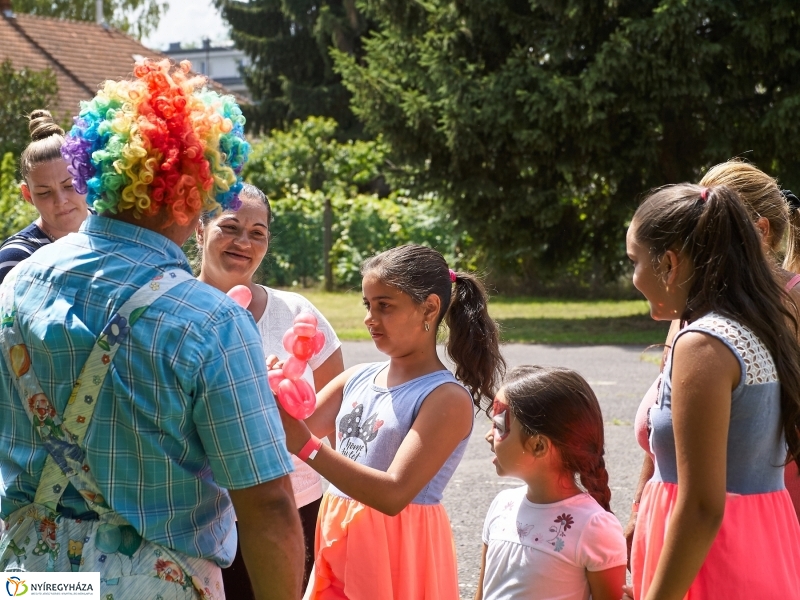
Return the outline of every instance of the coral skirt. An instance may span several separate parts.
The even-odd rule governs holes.
[[[727,600],[800,598],[800,526],[787,490],[746,495],[727,494],[724,517],[721,527],[699,572],[685,597],[686,600],[723,599]],[[632,550],[632,574],[635,600],[645,597],[652,582],[677,499],[678,485],[651,481],[645,487],[638,515]]]
[[[443,506],[411,504],[394,517],[390,517],[359,502],[326,493],[321,504],[315,540],[315,572],[309,597],[313,600],[459,600],[459,594],[455,548],[449,519]]]

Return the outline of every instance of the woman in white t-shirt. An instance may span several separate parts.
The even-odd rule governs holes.
[[[248,309],[252,314],[261,335],[265,356],[284,360],[289,357],[282,344],[282,336],[292,326],[294,317],[301,312],[311,312],[317,317],[319,329],[325,333],[326,343],[322,350],[309,361],[304,377],[317,392],[344,369],[340,342],[328,321],[311,303],[299,294],[272,289],[253,282],[252,277],[268,251],[271,210],[266,196],[255,186],[245,184],[239,196],[243,205],[236,211],[225,211],[213,217],[204,217],[196,232],[198,246],[202,252],[202,265],[198,279],[224,292],[238,285],[246,285],[253,295]],[[306,545],[306,582],[313,564],[313,553],[316,522],[322,494],[322,483],[319,475],[302,461],[293,456],[295,470],[290,476],[303,527]],[[239,551],[231,568],[222,570],[227,597],[245,600],[254,597]]]
[[[589,600],[618,600],[622,594],[627,561],[627,550],[620,523],[610,511],[610,491],[604,461],[604,435],[602,414],[597,400],[588,383],[576,372],[556,367],[521,366],[511,371],[495,399],[492,410],[492,427],[486,436],[495,454],[494,462],[498,475],[518,477],[527,485],[501,492],[492,503],[484,523],[482,567],[475,600]],[[577,479],[586,492],[578,488]]]

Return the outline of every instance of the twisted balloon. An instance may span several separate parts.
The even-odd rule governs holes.
[[[325,334],[317,329],[318,321],[312,313],[300,313],[295,317],[293,325],[284,335],[283,340],[284,348],[290,355],[281,369],[273,369],[268,374],[271,389],[286,412],[296,419],[303,420],[312,414],[316,406],[316,397],[314,389],[302,378],[309,360],[321,351],[325,343]]]

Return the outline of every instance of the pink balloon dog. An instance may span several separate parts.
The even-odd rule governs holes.
[[[296,316],[292,327],[283,335],[283,345],[290,356],[284,363],[282,368],[270,370],[268,375],[270,388],[286,412],[297,420],[304,420],[314,412],[316,404],[315,390],[302,377],[308,361],[323,349],[325,342],[325,334],[317,329],[317,318],[311,313],[301,313]]]
[[[247,308],[252,300],[252,293],[248,287],[244,285],[236,285],[227,292],[228,296],[243,308],[247,309]]]

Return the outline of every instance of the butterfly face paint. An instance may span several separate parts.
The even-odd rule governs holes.
[[[502,441],[509,435],[511,428],[510,418],[511,414],[508,404],[503,403],[495,399],[493,403],[492,412],[492,420],[495,439],[497,441]]]

